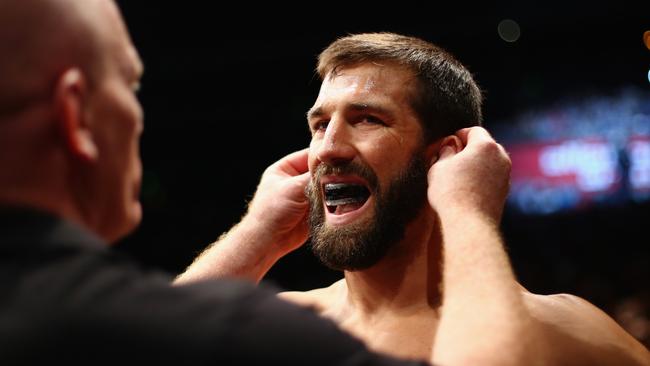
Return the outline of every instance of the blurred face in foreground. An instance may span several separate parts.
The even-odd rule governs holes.
[[[95,167],[90,178],[96,190],[88,199],[92,204],[92,210],[102,214],[92,223],[102,235],[110,241],[118,239],[132,231],[141,221],[142,212],[139,196],[142,172],[141,161],[139,155],[139,141],[143,128],[143,112],[136,95],[143,69],[141,61],[131,41],[119,11],[113,1],[99,0],[97,6],[97,36],[103,49],[100,73],[88,101],[86,117],[92,129],[98,153]]]

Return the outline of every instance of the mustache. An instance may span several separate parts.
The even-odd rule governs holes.
[[[378,186],[378,180],[377,176],[371,168],[367,165],[362,163],[352,161],[347,163],[333,166],[328,164],[323,163],[318,166],[312,175],[312,179],[309,185],[314,185],[316,189],[320,189],[320,185],[319,182],[324,175],[356,175],[368,182],[369,188],[371,190],[376,190]]]

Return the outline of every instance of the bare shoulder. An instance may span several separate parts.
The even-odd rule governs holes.
[[[284,300],[303,306],[313,308],[318,313],[322,313],[327,309],[334,300],[336,296],[340,291],[343,284],[342,280],[334,283],[328,287],[320,288],[307,291],[289,291],[278,293],[278,297]]]
[[[531,314],[541,325],[547,342],[552,350],[556,349],[561,360],[558,364],[593,365],[641,365],[650,366],[650,353],[647,348],[635,339],[608,315],[603,311],[584,299],[574,295],[567,294],[539,295],[524,291],[524,301]]]

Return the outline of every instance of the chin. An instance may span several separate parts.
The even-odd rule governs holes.
[[[115,222],[116,225],[108,232],[102,235],[107,241],[109,244],[113,244],[135,231],[142,219],[142,209],[140,203],[136,202],[122,214],[120,222]]]
[[[141,203],[138,201],[133,204],[128,215],[127,214],[128,219],[127,220],[129,224],[125,225],[129,227],[127,234],[135,230],[140,223],[141,223],[143,214],[142,207]]]

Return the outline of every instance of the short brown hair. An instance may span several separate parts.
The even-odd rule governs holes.
[[[339,68],[367,62],[386,61],[394,62],[411,70],[419,82],[412,100],[412,107],[420,118],[424,132],[425,142],[429,143],[438,138],[449,135],[462,128],[482,124],[482,93],[469,71],[455,58],[450,53],[435,45],[418,38],[391,33],[364,33],[345,36],[331,43],[318,57],[317,72],[323,81],[329,72],[335,73]]]

